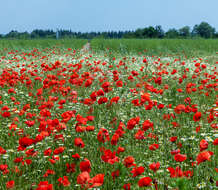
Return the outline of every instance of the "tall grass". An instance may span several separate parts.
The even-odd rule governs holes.
[[[65,48],[79,49],[88,41],[84,39],[62,39],[58,40],[52,39],[42,39],[24,40],[9,40],[3,39],[1,40],[0,41],[0,54],[4,53],[4,51],[17,50],[31,50],[35,48],[45,49],[46,48],[60,47]]]
[[[216,54],[217,51],[218,53],[218,40],[214,39],[95,39],[91,41],[91,43],[92,49],[96,51],[103,50],[107,49],[108,48],[112,51],[119,53],[128,53],[132,52],[137,53],[142,52],[146,52],[147,55],[172,55],[170,54],[177,55],[184,55],[190,57],[195,56],[208,55],[212,55]]]

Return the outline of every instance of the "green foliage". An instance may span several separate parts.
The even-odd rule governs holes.
[[[214,36],[215,34],[215,28],[214,28],[211,26],[206,22],[202,22],[198,25],[195,25],[192,32],[194,34],[192,35],[197,35],[204,38],[210,38]]]
[[[184,178],[175,178],[177,179],[172,179],[172,184],[174,188],[178,188],[180,190],[189,190],[190,188],[190,183],[188,179]]]
[[[202,21],[199,25],[195,25],[193,29],[191,35],[190,32],[191,30],[189,26],[185,26],[181,28],[178,30],[174,28],[170,29],[165,33],[161,25],[144,27],[145,28],[139,28],[133,31],[118,31],[88,32],[74,32],[70,30],[64,30],[62,29],[58,30],[58,38],[64,39],[65,38],[87,39],[102,38],[107,39],[128,38],[138,38],[142,39],[153,38],[185,38],[194,37],[198,36],[204,38],[216,38],[218,37],[218,33],[216,33],[215,29],[207,23]],[[29,33],[27,32],[20,32],[13,30],[8,33],[9,34],[3,35],[0,34],[0,38],[13,39],[37,39],[41,38],[45,39],[47,38],[51,38],[55,39],[57,36],[55,31],[51,30],[48,30],[36,29]]]
[[[175,55],[184,56],[190,57],[198,55],[199,56],[208,55],[216,55],[216,51],[218,50],[218,40],[210,39],[207,40],[203,39],[115,39],[95,39],[91,41],[92,50],[99,51],[109,48],[110,50],[119,54],[120,52],[120,48],[125,49],[126,54],[127,53],[136,53],[143,52],[148,55],[166,55],[166,56],[171,54]]]
[[[17,40],[13,40],[1,39],[0,42],[0,56],[5,50],[5,52],[11,50],[32,50],[35,48],[45,49],[46,48],[60,47],[64,48],[81,49],[84,44],[87,43],[87,40],[83,39],[62,39],[58,40],[52,39],[39,39],[25,40],[27,39],[21,40],[22,39]]]
[[[179,32],[174,28],[170,29],[166,32],[166,38],[178,38],[179,36]]]
[[[189,26],[185,26],[179,29],[179,35],[185,38],[190,37],[190,27]]]

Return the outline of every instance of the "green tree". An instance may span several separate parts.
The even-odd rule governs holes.
[[[163,38],[165,34],[164,31],[165,30],[163,30],[161,25],[156,25],[158,26],[155,26],[156,33],[158,38]]]
[[[7,35],[6,33],[5,38],[18,38],[19,33],[15,30],[10,31]]]
[[[135,37],[138,38],[143,38],[143,29],[140,28],[136,30],[135,33]]]
[[[150,26],[148,27],[143,29],[142,34],[143,38],[153,38],[157,37],[157,32],[154,27]]]
[[[21,39],[29,39],[30,38],[30,34],[27,32],[22,32],[18,34],[18,38]]]
[[[190,37],[190,27],[189,26],[185,26],[179,29],[179,35],[184,38]]]
[[[214,35],[214,38],[218,38],[218,33],[217,31]]]
[[[136,32],[126,32],[123,37],[124,38],[136,38],[135,33]]]
[[[205,38],[210,38],[214,36],[215,32],[215,28],[214,28],[206,22],[202,22],[198,25],[195,25],[192,31],[192,35],[195,36],[199,36]]]
[[[166,38],[178,38],[179,36],[179,32],[174,28],[170,29],[165,33]]]

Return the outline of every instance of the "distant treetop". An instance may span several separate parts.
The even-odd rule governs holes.
[[[153,27],[154,26],[150,26],[143,28],[139,28],[134,31],[118,31],[96,32],[74,32],[70,30],[63,30],[61,29],[56,32],[52,30],[48,30],[36,29],[29,33],[27,32],[19,32],[15,30],[10,31],[8,34],[4,35],[0,34],[0,38],[11,39],[27,39],[50,38],[63,38],[69,38],[88,39],[90,40],[94,38],[103,38],[107,39],[118,38],[137,38],[141,39],[154,38],[194,38],[198,37],[205,38],[218,38],[218,33],[211,25],[206,22],[202,22],[198,25],[195,25],[192,30],[189,26],[185,26],[179,29],[171,28],[167,31],[165,32],[160,25]]]

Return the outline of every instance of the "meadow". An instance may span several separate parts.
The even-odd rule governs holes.
[[[159,56],[171,56],[173,55],[179,57],[193,57],[213,55],[218,51],[218,39],[196,39],[95,39],[91,41],[92,48],[96,51],[109,48],[115,52],[124,54],[135,53],[133,54],[143,53],[150,56],[154,55]]]
[[[90,51],[80,51],[87,40],[64,39],[66,40],[0,40],[0,189],[32,190],[89,189],[101,189],[110,190],[122,189],[179,190],[216,189],[218,185],[218,147],[217,123],[218,109],[217,81],[218,49],[217,40],[166,40],[114,40],[92,39]]]
[[[62,39],[58,40],[52,39],[34,39],[30,40],[14,39],[1,39],[0,42],[0,55],[4,54],[5,52],[9,52],[10,50],[21,51],[23,50],[24,52],[33,50],[34,48],[38,48],[42,49],[58,47],[56,48],[63,48],[67,49],[68,48],[79,49],[89,40],[82,39],[76,40],[78,39]]]

